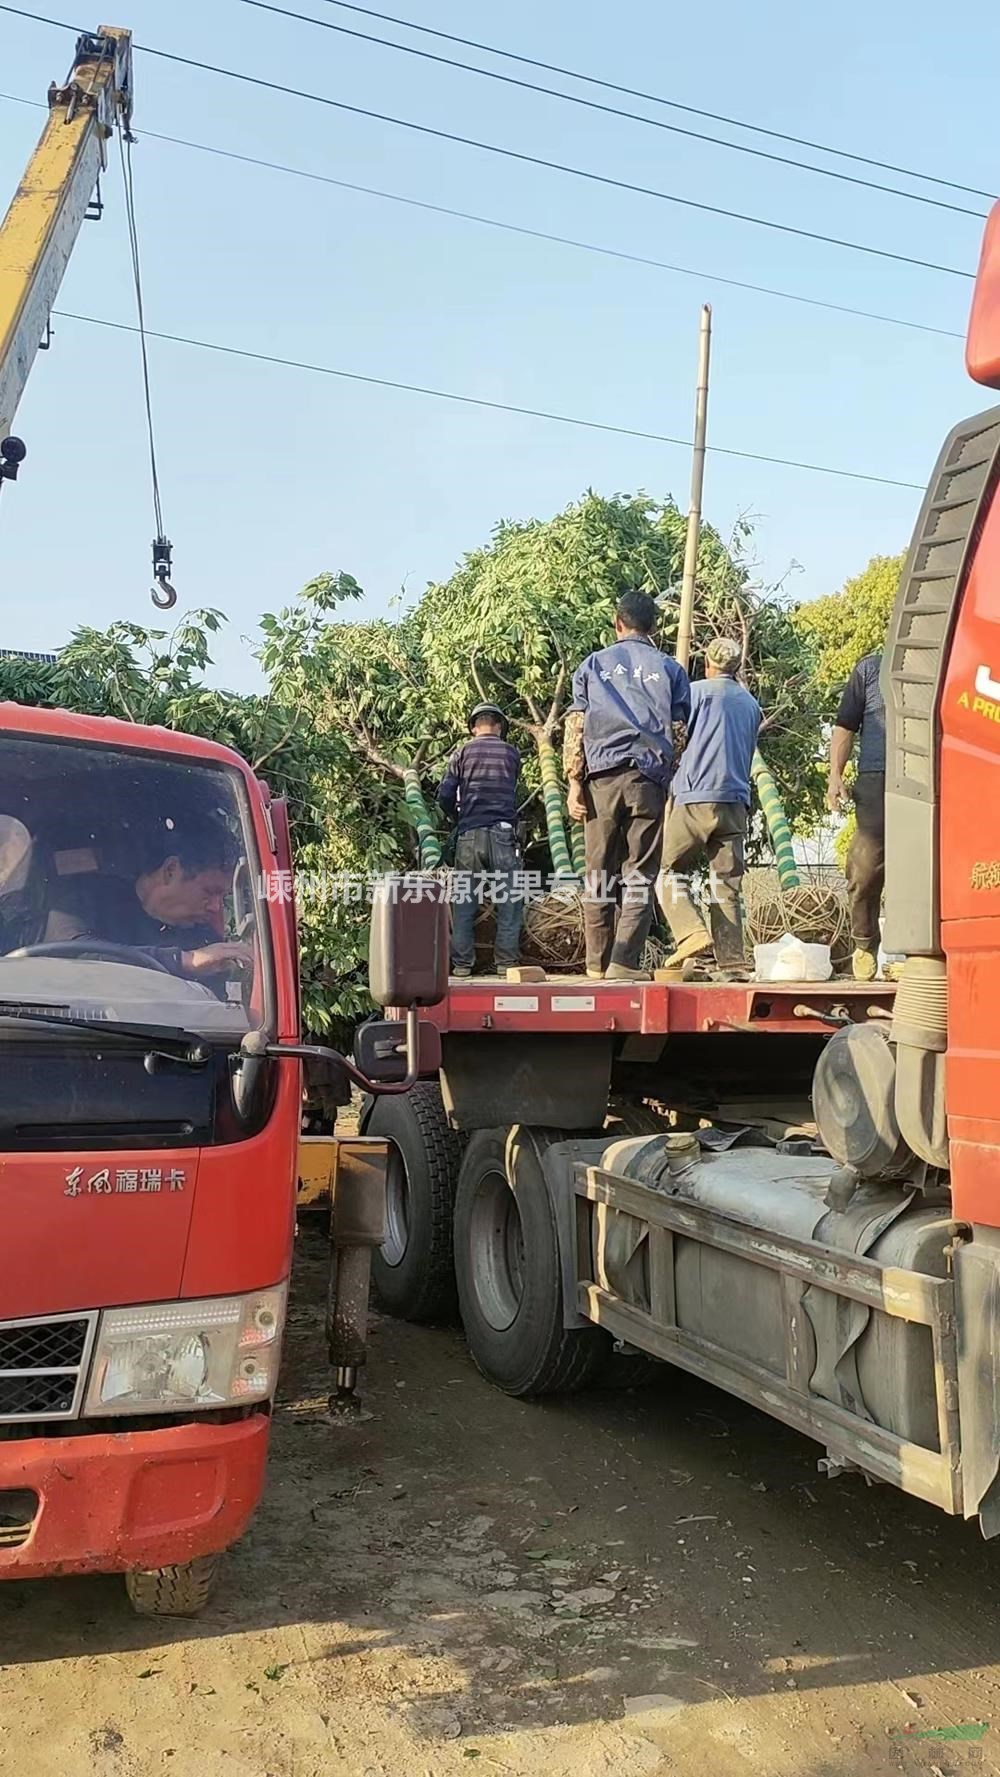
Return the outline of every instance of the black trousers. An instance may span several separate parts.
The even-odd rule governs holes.
[[[587,968],[604,971],[611,963],[638,969],[652,920],[654,904],[653,886],[659,869],[666,791],[632,766],[590,778],[585,787],[588,812],[585,827],[585,853],[586,875],[584,909]]]
[[[877,954],[880,938],[879,920],[885,877],[885,774],[876,772],[861,772],[856,778],[853,794],[856,817],[856,829],[849,848],[846,863],[846,873],[854,946]]]

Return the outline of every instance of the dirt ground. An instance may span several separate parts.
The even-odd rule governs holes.
[[[457,1332],[376,1323],[364,1419],[350,1426],[329,1424],[319,1302],[320,1241],[304,1234],[268,1491],[252,1534],[229,1558],[217,1600],[199,1623],[145,1623],[130,1617],[116,1580],[0,1586],[0,1774],[21,1777],[171,1773],[173,1777],[453,1777],[472,1768],[519,1777],[723,1777],[1000,1771],[1000,1547],[887,1489],[816,1475],[817,1449],[750,1410],[676,1373],[635,1394],[590,1394],[545,1406],[514,1403],[489,1388],[472,1368]]]

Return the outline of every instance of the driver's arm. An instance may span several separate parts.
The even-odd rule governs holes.
[[[253,964],[253,947],[245,942],[211,942],[191,950],[175,952],[179,959],[177,972],[196,979],[218,975],[226,971],[230,964]]]
[[[96,929],[97,922],[82,913],[53,908],[49,913],[45,925],[44,942],[48,943],[92,940],[97,943],[107,941],[107,936]],[[178,947],[133,946],[137,953],[147,955],[171,973],[182,975],[189,972],[184,965],[184,952]]]

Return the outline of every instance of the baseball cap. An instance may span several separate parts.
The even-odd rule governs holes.
[[[739,644],[733,639],[723,636],[718,636],[711,641],[705,651],[706,660],[714,666],[730,673],[737,668],[741,659],[742,651]]]

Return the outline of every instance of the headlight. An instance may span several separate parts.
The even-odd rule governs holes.
[[[87,1416],[206,1409],[264,1401],[273,1394],[277,1378],[287,1293],[286,1285],[248,1295],[117,1309],[102,1313],[83,1413]]]

